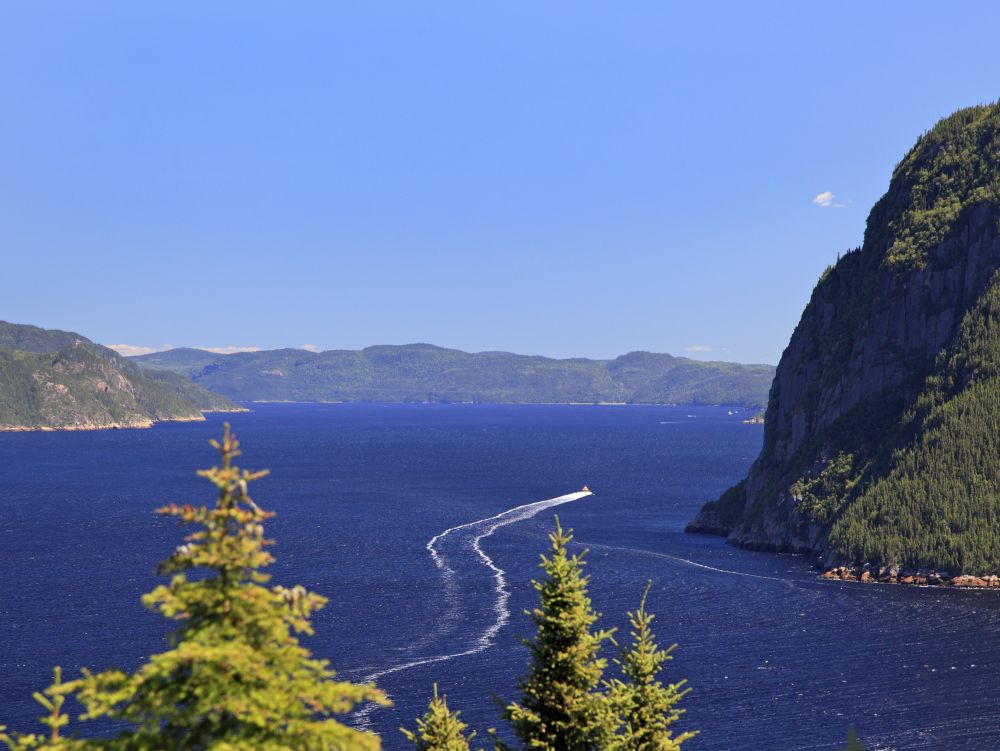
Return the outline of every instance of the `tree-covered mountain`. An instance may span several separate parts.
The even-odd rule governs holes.
[[[548,402],[681,403],[763,405],[774,373],[773,366],[698,361],[661,354],[634,352],[612,360],[556,359],[499,352],[470,353],[423,344],[396,346],[373,346],[360,351],[334,350],[323,352],[289,349],[218,355],[195,349],[177,349],[131,358],[142,366],[169,370],[189,376],[200,385],[241,401],[351,401],[544,403]]]
[[[0,349],[42,353],[53,353],[79,342],[85,342],[93,346],[97,346],[84,337],[76,333],[52,329],[44,329],[36,326],[23,324],[15,324],[0,320]]]
[[[209,366],[217,362],[222,356],[216,353],[204,350],[192,348],[175,348],[166,351],[132,357],[128,358],[144,369],[154,369],[173,372],[192,378]]]
[[[233,411],[242,409],[227,398],[209,391],[175,373],[141,369],[118,354],[76,333],[41,329],[31,326],[0,322],[0,430],[33,429],[80,429],[148,426],[160,420],[203,420],[202,411]]]
[[[921,582],[935,568],[943,581],[997,584],[998,580],[954,579],[957,574],[984,576],[1000,572],[1000,103],[957,111],[923,136],[895,169],[888,191],[871,210],[863,243],[823,273],[781,359],[769,398],[763,448],[745,480],[705,507],[688,529],[726,534],[731,542],[748,547],[813,553],[842,576]]]

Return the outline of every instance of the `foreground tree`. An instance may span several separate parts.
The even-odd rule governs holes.
[[[40,723],[48,728],[48,735],[26,734],[17,734],[13,736],[6,733],[6,727],[0,724],[0,741],[11,751],[72,751],[86,748],[86,742],[63,737],[62,730],[69,722],[69,717],[62,712],[67,694],[72,687],[62,682],[61,669],[56,666],[52,685],[43,692],[35,692],[33,698],[46,710],[46,714],[40,718]]]
[[[631,643],[614,662],[621,668],[625,681],[616,679],[607,683],[609,699],[617,711],[621,724],[609,748],[618,751],[678,751],[682,743],[694,736],[696,732],[686,732],[674,737],[669,728],[684,712],[677,705],[690,689],[683,689],[685,681],[665,686],[657,679],[664,663],[672,658],[671,654],[676,645],[661,650],[650,627],[655,616],[647,611],[645,606],[650,586],[648,583],[637,611],[628,615],[631,626]]]
[[[414,732],[401,727],[402,734],[416,747],[417,751],[469,751],[471,741],[476,733],[466,734],[467,725],[459,719],[460,712],[448,710],[446,696],[440,696],[435,683],[433,697],[425,714],[416,720],[417,728]]]
[[[529,613],[537,629],[534,641],[524,640],[532,655],[531,672],[521,681],[522,701],[508,704],[503,715],[526,748],[541,751],[588,751],[607,748],[612,739],[617,723],[612,706],[599,689],[606,662],[599,654],[604,643],[612,639],[612,631],[591,629],[600,615],[593,611],[588,593],[588,577],[583,574],[585,551],[579,555],[568,555],[567,547],[572,538],[571,532],[564,533],[556,517],[556,531],[550,535],[551,548],[549,557],[543,555],[540,565],[545,575],[532,583],[539,594],[539,606]]]
[[[142,598],[145,604],[179,623],[170,640],[171,650],[153,656],[132,675],[116,670],[95,674],[85,671],[83,677],[58,689],[58,696],[71,691],[84,707],[83,719],[105,718],[129,726],[112,740],[86,742],[88,747],[126,751],[203,750],[307,751],[332,749],[374,751],[381,747],[377,735],[352,729],[334,719],[367,700],[387,704],[384,694],[373,686],[336,681],[327,661],[314,658],[298,641],[296,634],[312,634],[310,618],[327,600],[300,587],[265,587],[270,577],[261,570],[272,562],[262,524],[274,515],[261,509],[247,493],[248,484],[267,473],[242,471],[232,462],[241,452],[227,425],[221,442],[211,441],[221,457],[221,466],[198,472],[215,486],[219,497],[214,507],[170,504],[157,512],[196,528],[159,568],[173,579]]]

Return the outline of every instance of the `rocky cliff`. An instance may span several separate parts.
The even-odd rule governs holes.
[[[0,322],[0,431],[62,429],[69,430],[138,427],[147,427],[159,421],[203,420],[203,411],[246,411],[226,398],[208,391],[173,373],[143,371],[116,353],[76,334]]]
[[[1000,302],[997,271],[1000,266],[1000,107],[994,105],[965,109],[938,123],[897,166],[886,195],[871,209],[863,245],[838,259],[821,277],[781,359],[769,394],[763,449],[745,479],[702,510],[688,530],[725,534],[730,542],[750,548],[815,554],[829,568],[855,572],[906,567],[985,575],[1000,572],[1000,445],[993,436],[1000,432]]]

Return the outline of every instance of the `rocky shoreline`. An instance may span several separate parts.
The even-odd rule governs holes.
[[[880,583],[925,586],[937,586],[984,589],[989,588],[1000,588],[1000,576],[995,575],[977,576],[966,574],[953,575],[949,573],[925,569],[910,569],[893,566],[874,566],[866,564],[863,565],[846,565],[825,567],[820,576],[828,580],[851,581],[866,583]]]
[[[685,527],[684,532],[688,534],[701,534],[725,537],[729,536],[730,530],[720,525],[709,523],[698,523],[697,520],[691,522]]]
[[[111,430],[124,429],[143,429],[152,427],[157,422],[151,419],[122,423],[117,423],[66,425],[55,426],[51,425],[37,426],[13,425],[0,425],[0,432],[42,432],[75,431]],[[197,418],[180,418],[172,421],[195,421]]]
[[[233,413],[250,412],[249,408],[239,407],[238,408],[203,410],[197,415],[185,415],[166,418],[153,419],[149,418],[137,419],[125,422],[91,423],[60,425],[38,425],[34,426],[20,425],[6,425],[0,424],[0,433],[9,432],[45,432],[68,431],[84,431],[134,429],[148,429],[159,423],[176,422],[199,422],[205,420],[204,414],[217,413]]]
[[[979,576],[968,574],[957,574],[929,569],[863,564],[850,564],[828,565],[818,558],[814,566],[820,570],[820,577],[827,580],[869,583],[951,587],[966,589],[983,589],[1000,588],[1000,576],[994,574]],[[726,544],[750,551],[810,556],[816,559],[815,549],[787,543],[781,544],[763,540],[739,539],[728,538]],[[685,529],[686,533],[715,535],[729,538],[731,530],[720,525],[691,523]]]

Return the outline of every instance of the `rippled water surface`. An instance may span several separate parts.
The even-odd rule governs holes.
[[[397,728],[421,712],[435,681],[480,734],[498,722],[493,696],[512,699],[528,658],[517,637],[532,633],[523,611],[535,601],[530,583],[555,513],[588,548],[593,599],[606,625],[620,626],[651,578],[650,604],[661,640],[680,644],[665,678],[689,680],[683,727],[702,730],[685,748],[711,750],[835,749],[853,724],[871,749],[1000,749],[1000,601],[996,593],[832,583],[819,580],[805,559],[733,550],[717,538],[682,534],[696,509],[742,476],[758,451],[762,431],[722,408],[658,407],[374,405],[256,405],[252,414],[229,416],[244,445],[246,466],[272,468],[273,475],[257,484],[257,500],[280,513],[270,529],[278,541],[274,573],[280,583],[302,583],[330,597],[309,646],[353,680],[373,676],[391,695],[395,707],[360,713],[350,720],[379,731],[386,749],[405,747]],[[213,461],[205,441],[220,430],[221,416],[202,424],[163,425],[147,431],[0,434],[0,723],[34,730],[33,690],[46,685],[51,665],[130,668],[162,646],[167,622],[142,608],[138,597],[158,582],[152,570],[179,540],[179,530],[151,514],[164,501],[210,501],[210,490],[192,471]],[[571,495],[586,483],[594,495]]]

